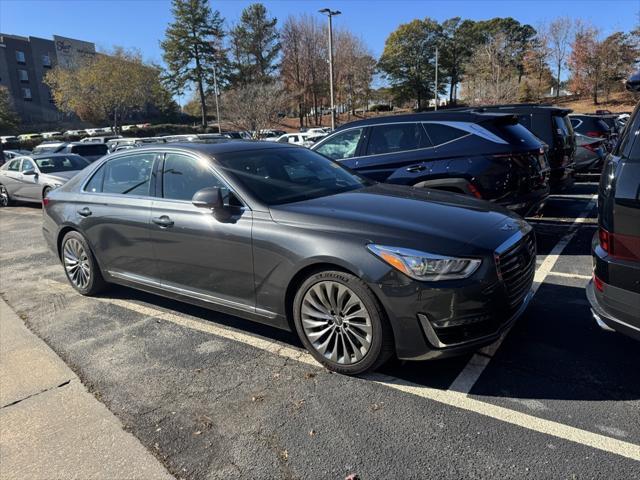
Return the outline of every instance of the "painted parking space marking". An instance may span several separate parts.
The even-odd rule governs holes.
[[[592,277],[588,275],[585,275],[569,273],[555,271],[551,271],[549,274],[551,276],[556,276],[573,279],[580,280],[590,280]]]
[[[509,332],[508,330],[497,341],[475,353],[450,386],[450,390],[465,394],[469,393],[490,362]],[[573,219],[569,232],[564,235],[545,258],[536,270],[532,287],[534,297],[539,288],[553,269],[561,254],[579,230],[579,226],[583,223],[582,221],[591,213],[597,201],[597,195],[591,195],[591,199],[577,218]]]
[[[451,390],[444,390],[421,385],[391,376],[372,372],[364,377],[382,386],[442,404],[478,414],[512,425],[638,461],[640,461],[640,445],[635,444],[549,420],[544,419],[472,398],[464,393]],[[277,340],[269,339],[217,324],[191,318],[158,308],[144,305],[130,300],[94,297],[94,299],[109,305],[114,305],[156,320],[166,321],[179,326],[236,342],[285,358],[317,368],[323,368],[310,354],[307,350],[293,346]],[[74,293],[72,287],[62,280],[54,280],[55,288],[68,293]]]

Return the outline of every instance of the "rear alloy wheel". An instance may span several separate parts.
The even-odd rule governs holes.
[[[391,338],[386,318],[378,302],[364,282],[351,274],[335,271],[325,271],[313,275],[302,284],[294,300],[294,321],[299,335],[306,347],[316,359],[330,370],[346,374],[360,374],[375,368],[387,360],[393,349]]]
[[[96,261],[86,241],[82,235],[75,231],[67,233],[64,237],[61,248],[61,258],[65,271],[67,277],[72,286],[81,294],[89,296],[93,295],[104,289],[106,284],[102,276]]]

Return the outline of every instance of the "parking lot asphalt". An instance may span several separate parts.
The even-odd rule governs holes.
[[[0,209],[0,294],[27,324],[65,360],[100,401],[178,478],[342,478],[355,473],[361,478],[640,478],[640,344],[618,334],[602,331],[593,323],[584,291],[591,272],[590,243],[595,230],[595,182],[588,179],[560,195],[550,197],[541,217],[529,219],[536,231],[538,244],[537,292],[528,309],[500,344],[474,355],[435,362],[406,363],[392,362],[377,373],[357,379],[329,373],[313,362],[294,335],[232,317],[122,287],[114,287],[99,298],[84,298],[68,286],[61,266],[43,244],[40,207],[20,206]]]

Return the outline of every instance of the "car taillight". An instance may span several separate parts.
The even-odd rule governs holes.
[[[471,183],[469,183],[468,187],[470,192],[477,198],[482,199],[482,196],[478,189]]]
[[[593,275],[593,282],[594,286],[598,291],[602,292],[604,291],[604,287],[603,282],[594,272]]]
[[[640,260],[640,236],[620,234],[614,234],[600,227],[599,232],[599,239],[600,247],[612,257],[615,258],[625,260]]]
[[[43,206],[45,206],[45,207],[50,203],[50,199],[49,198],[45,196],[42,201]]]
[[[610,239],[610,235],[608,231],[600,227],[599,232],[599,240],[600,246],[604,251],[608,253],[612,253],[611,250]]]

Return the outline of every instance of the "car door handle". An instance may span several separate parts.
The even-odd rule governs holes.
[[[85,207],[77,211],[78,214],[83,217],[87,217],[91,215],[92,213],[92,211],[87,207]]]
[[[422,171],[426,169],[426,167],[422,165],[413,165],[415,166],[410,166],[406,168],[406,171],[409,172],[413,173]]]
[[[153,223],[158,224],[161,228],[165,228],[170,227],[174,225],[174,222],[167,216],[164,215],[160,217],[155,217],[152,219]]]

